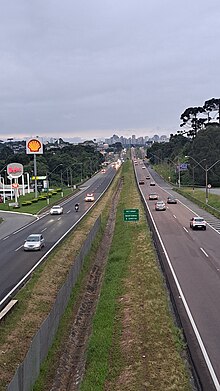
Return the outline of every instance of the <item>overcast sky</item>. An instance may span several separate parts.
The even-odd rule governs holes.
[[[110,136],[114,133],[128,137],[133,133],[138,136],[175,133],[179,128],[181,114],[187,107],[203,105],[205,100],[220,96],[220,0],[214,0],[51,0],[6,0],[1,3],[0,22],[0,137],[27,137],[31,136],[66,137],[79,137],[86,139]]]

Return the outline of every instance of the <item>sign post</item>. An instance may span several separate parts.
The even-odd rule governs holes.
[[[124,209],[123,214],[123,218],[125,222],[128,221],[130,222],[135,221],[139,221],[139,209]]]
[[[37,137],[35,138],[31,138],[26,141],[26,154],[33,154],[34,156],[34,164],[35,188],[35,197],[36,199],[38,195],[37,186],[37,168],[36,155],[39,154],[43,154],[43,144],[42,140]]]

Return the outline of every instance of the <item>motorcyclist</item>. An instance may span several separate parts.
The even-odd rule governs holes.
[[[79,209],[79,203],[76,203],[75,206],[75,211],[77,212]]]

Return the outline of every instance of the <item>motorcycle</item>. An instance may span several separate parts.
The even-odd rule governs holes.
[[[79,209],[79,205],[77,203],[75,206],[75,210],[77,213]]]

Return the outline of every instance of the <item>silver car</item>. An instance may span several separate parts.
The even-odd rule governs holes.
[[[42,234],[30,234],[25,241],[24,245],[23,247],[25,251],[35,251],[40,250],[45,246],[45,242]]]
[[[166,206],[164,201],[157,201],[155,204],[155,210],[158,211],[162,211],[166,210]]]

